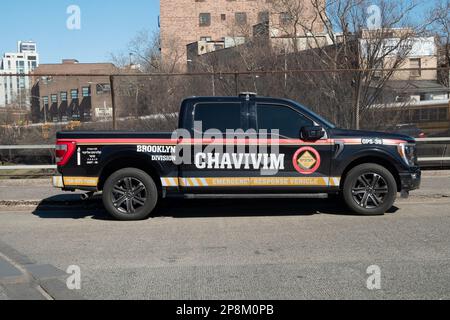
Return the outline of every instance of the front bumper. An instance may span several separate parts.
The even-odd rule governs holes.
[[[414,169],[409,172],[400,174],[401,186],[401,191],[408,192],[414,190],[419,189],[421,185],[421,176],[422,176],[420,168],[415,168],[417,169]]]

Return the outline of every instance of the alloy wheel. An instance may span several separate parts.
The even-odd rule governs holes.
[[[136,178],[132,177],[126,177],[117,181],[112,190],[112,194],[113,204],[116,209],[123,213],[129,214],[133,214],[139,209],[145,205],[148,195],[147,189],[142,181]]]
[[[381,175],[371,172],[365,173],[358,177],[352,189],[352,195],[353,199],[361,208],[368,209],[373,209],[377,208],[384,203],[385,198],[388,195],[389,189],[388,185],[386,181]]]

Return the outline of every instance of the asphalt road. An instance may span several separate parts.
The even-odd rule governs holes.
[[[30,298],[55,299],[75,298],[96,299],[394,299],[450,299],[450,172],[426,174],[423,188],[407,200],[399,200],[391,212],[382,217],[363,217],[351,215],[345,207],[336,201],[293,199],[265,200],[166,200],[160,207],[155,218],[139,222],[115,222],[108,217],[97,201],[80,204],[76,202],[43,204],[36,207],[11,205],[0,207],[0,299]],[[81,268],[81,290],[68,290],[64,283],[69,275],[64,272],[72,264]],[[379,266],[381,273],[381,290],[369,290],[366,284],[368,277],[367,268],[373,265]],[[5,195],[14,193],[13,181],[9,186],[0,190],[1,200],[24,200],[24,196],[8,199]],[[25,185],[15,191],[27,195]],[[41,193],[47,195],[46,186],[41,185]]]

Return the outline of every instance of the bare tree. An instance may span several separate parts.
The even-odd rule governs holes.
[[[450,67],[450,0],[439,0],[431,11],[429,15],[429,19],[431,22],[432,31],[436,34],[439,47],[439,60],[440,58],[439,65],[442,67],[446,68]],[[446,69],[440,73],[440,79],[443,83],[445,85],[450,87],[450,82],[449,76],[450,70]]]
[[[147,116],[175,113],[183,97],[193,95],[232,95],[240,91],[255,91],[263,95],[288,97],[304,103],[343,127],[375,127],[395,121],[395,117],[380,117],[379,105],[383,105],[386,85],[390,80],[400,78],[402,68],[414,44],[422,35],[423,26],[409,22],[409,15],[416,5],[410,1],[366,0],[272,0],[269,29],[263,37],[252,36],[248,25],[240,24],[232,28],[231,37],[246,37],[246,44],[194,57],[195,61],[190,62],[190,70],[212,73],[209,77],[192,75],[168,76],[165,72],[175,72],[179,56],[174,46],[174,60],[162,59],[155,48],[159,48],[158,38],[139,33],[130,43],[128,51],[133,53],[134,62],[141,65],[142,70],[157,74],[151,77],[138,77],[131,72],[129,78],[117,84],[124,99],[121,103],[121,116],[133,116],[137,119]],[[284,44],[283,52],[276,41]],[[226,72],[235,72],[235,75],[222,75]],[[313,69],[317,72],[300,71]],[[379,15],[372,21],[374,13]],[[127,61],[126,54],[121,61]],[[273,74],[264,73],[273,70]]]
[[[417,4],[410,1],[396,1],[380,0],[376,1],[358,0],[309,0],[305,1],[293,0],[273,0],[273,11],[280,16],[275,27],[285,33],[284,35],[293,41],[292,52],[299,52],[299,38],[304,39],[303,48],[309,48],[309,60],[305,59],[304,54],[299,54],[293,63],[298,68],[312,68],[323,70],[342,70],[342,72],[331,72],[325,76],[313,74],[307,77],[302,77],[302,81],[306,81],[312,86],[317,88],[317,93],[325,95],[336,111],[331,117],[342,126],[358,128],[366,123],[365,116],[380,99],[385,83],[398,75],[394,70],[402,66],[411,49],[414,39],[422,34],[422,27],[411,24],[408,17]],[[348,105],[352,100],[352,109],[342,110],[342,106]],[[349,69],[359,69],[354,72],[345,72]],[[324,37],[330,44],[324,46]]]

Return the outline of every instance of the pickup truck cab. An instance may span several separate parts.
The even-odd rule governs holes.
[[[416,145],[414,139],[408,136],[378,132],[347,130],[337,128],[331,123],[294,101],[283,99],[258,97],[253,94],[246,93],[236,97],[191,97],[182,102],[179,118],[179,129],[173,133],[105,132],[58,132],[57,137],[57,162],[59,175],[54,178],[54,185],[66,191],[84,190],[91,196],[94,192],[102,192],[103,202],[109,214],[120,220],[139,220],[149,217],[160,199],[176,195],[188,197],[218,197],[248,194],[263,197],[268,195],[317,194],[340,195],[352,211],[364,215],[382,215],[392,207],[399,191],[404,196],[420,186],[421,172],[417,164]]]

